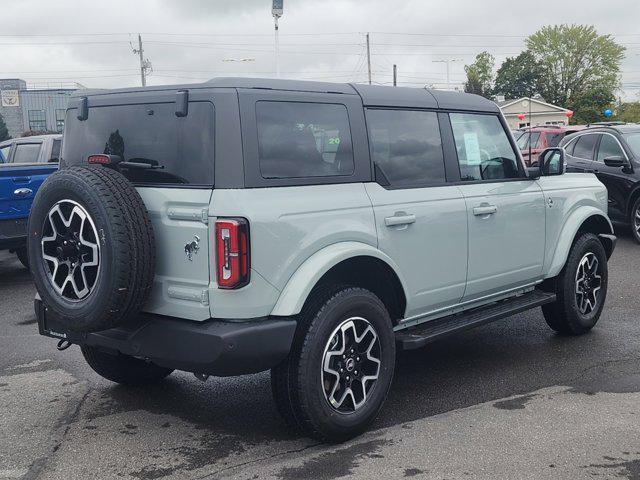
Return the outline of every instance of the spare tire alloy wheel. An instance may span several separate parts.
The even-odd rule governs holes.
[[[64,199],[53,205],[46,216],[42,230],[43,234],[41,242],[42,252],[42,257],[51,285],[61,296],[70,301],[78,301],[86,298],[91,294],[97,281],[100,269],[100,248],[98,240],[98,235],[94,221],[82,205],[72,200]]]
[[[602,278],[598,259],[595,254],[591,252],[587,252],[579,262],[575,278],[575,291],[576,301],[578,309],[582,315],[588,315],[598,308],[599,294],[601,288]]]
[[[375,329],[366,319],[359,317],[352,317],[343,321],[332,333],[325,347],[322,364],[321,380],[325,398],[331,407],[336,411],[343,414],[350,414],[360,409],[366,402],[377,382],[380,371],[381,361],[381,350],[379,338]]]

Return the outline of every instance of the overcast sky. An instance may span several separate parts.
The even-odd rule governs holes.
[[[446,87],[446,60],[451,59],[451,86],[460,85],[464,78],[463,65],[472,61],[476,53],[486,50],[497,56],[496,68],[506,56],[515,56],[522,50],[525,37],[544,25],[564,23],[594,24],[599,33],[612,35],[628,49],[622,66],[623,98],[640,100],[640,0],[566,0],[558,2],[516,2],[512,0],[321,0],[284,0],[284,16],[280,19],[281,77],[334,81],[366,82],[365,32],[370,32],[373,82],[387,84],[391,82],[392,64],[397,64],[399,85]],[[135,86],[140,84],[138,60],[129,43],[137,44],[137,32],[142,33],[145,55],[152,63],[154,71],[148,80],[149,84],[197,82],[217,76],[275,76],[273,25],[270,0],[112,0],[101,2],[73,0],[3,2],[0,35],[2,58],[0,78],[22,78],[31,83],[78,82],[89,87]]]

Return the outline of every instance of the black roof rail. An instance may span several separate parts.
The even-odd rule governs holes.
[[[596,122],[590,123],[585,126],[590,127],[598,127],[615,126],[624,125],[628,122],[620,121],[612,121],[606,122],[608,121],[604,121],[602,122]]]

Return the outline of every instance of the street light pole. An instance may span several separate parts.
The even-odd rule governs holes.
[[[279,45],[279,25],[278,23],[279,19],[283,14],[283,0],[273,0],[272,7],[272,14],[274,18],[275,49],[275,63],[276,77],[279,78],[280,76]]]

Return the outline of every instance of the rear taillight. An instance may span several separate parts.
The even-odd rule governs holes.
[[[250,260],[249,226],[247,220],[240,218],[219,218],[215,224],[216,259],[217,273],[217,281],[219,288],[228,289],[236,289],[248,284],[249,280]]]
[[[94,155],[90,155],[87,160],[89,164],[97,164],[106,165],[110,164],[110,156],[105,154],[96,154]]]

